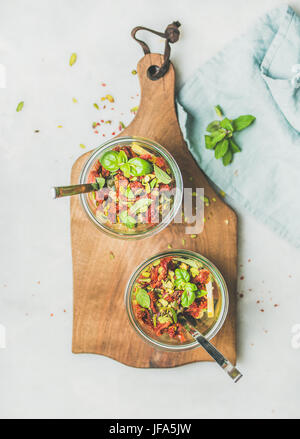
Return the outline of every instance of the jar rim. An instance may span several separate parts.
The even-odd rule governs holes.
[[[219,316],[217,320],[210,329],[204,336],[209,340],[215,337],[222,327],[228,314],[229,304],[229,297],[227,285],[222,274],[216,266],[208,259],[199,253],[185,249],[174,249],[161,252],[145,260],[140,264],[131,275],[126,287],[125,292],[124,299],[128,317],[131,325],[135,331],[144,341],[161,350],[176,352],[193,349],[200,346],[196,341],[192,341],[191,343],[179,345],[173,345],[160,342],[152,338],[141,328],[136,319],[132,307],[132,293],[134,285],[138,277],[145,267],[152,263],[156,260],[165,257],[179,255],[184,257],[188,257],[196,259],[204,264],[212,273],[218,285],[221,294],[222,300],[221,308]]]
[[[142,232],[130,234],[122,233],[114,231],[97,220],[90,207],[87,201],[87,194],[80,194],[80,198],[82,206],[88,217],[97,227],[100,230],[112,237],[128,240],[132,240],[146,238],[157,234],[169,225],[175,217],[181,205],[183,196],[183,181],[180,169],[175,159],[167,150],[167,149],[155,141],[145,138],[137,136],[124,136],[108,140],[94,150],[86,162],[80,175],[79,181],[80,185],[86,183],[89,172],[99,154],[116,145],[129,143],[130,142],[138,142],[152,148],[166,160],[171,169],[175,179],[176,184],[174,202],[170,210],[163,220],[150,229]]]

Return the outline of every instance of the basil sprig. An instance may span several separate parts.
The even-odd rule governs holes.
[[[143,307],[144,308],[149,308],[150,306],[150,298],[146,291],[146,290],[140,288],[136,294],[136,299],[139,305]]]
[[[154,172],[156,177],[158,181],[164,184],[169,184],[172,180],[172,178],[164,171],[161,168],[154,164]]]
[[[256,118],[251,115],[242,115],[232,121],[226,117],[220,120],[215,120],[208,124],[206,130],[209,134],[205,134],[205,145],[207,149],[214,150],[216,159],[222,159],[223,165],[226,166],[232,162],[234,154],[241,151],[240,147],[235,142],[233,139],[233,132],[240,131],[246,128],[254,122]],[[220,105],[215,107],[216,114],[221,118],[223,115]]]
[[[126,153],[122,150],[118,152],[116,151],[108,151],[102,155],[99,161],[103,167],[107,170],[111,172],[116,172],[120,169],[124,174],[127,179],[130,175],[137,176],[146,175],[152,173],[153,168],[150,162],[139,157],[135,157],[129,160],[128,159]]]
[[[175,287],[178,288],[183,291],[181,298],[181,304],[184,308],[188,308],[195,300],[197,295],[198,295],[197,287],[194,283],[190,283],[190,275],[187,270],[181,269],[176,269],[175,272]]]

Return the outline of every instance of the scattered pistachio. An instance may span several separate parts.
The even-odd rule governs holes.
[[[114,100],[113,96],[109,95],[106,95],[106,99],[110,102],[113,103],[114,101]]]
[[[215,197],[211,199],[213,200],[211,201],[216,202],[216,198]]]
[[[76,63],[77,59],[77,55],[76,53],[72,53],[69,61],[69,65],[72,66]]]
[[[226,194],[223,190],[219,190],[221,191],[219,192],[222,198],[223,196],[223,199],[226,195]]]
[[[112,261],[115,257],[114,253],[111,251],[109,255],[109,256]]]
[[[63,128],[63,126],[62,125],[58,125],[57,128]]]
[[[24,105],[24,101],[21,101],[17,106],[16,111],[19,112],[22,110]]]
[[[139,107],[137,106],[130,109],[131,114],[132,113],[136,113],[137,112]]]
[[[192,234],[191,237],[193,239],[197,237],[197,235],[196,234]]]
[[[83,150],[84,149],[87,147],[83,144],[80,144],[80,146]]]
[[[182,244],[185,245],[186,244],[186,240],[184,239],[182,239]]]
[[[172,249],[172,245],[170,244],[168,244],[168,249]]]
[[[132,70],[131,74],[132,72],[132,75],[136,75],[137,73],[137,71],[136,70]]]
[[[99,109],[99,105],[96,103],[94,103],[93,105],[98,111]]]
[[[77,103],[78,101],[74,96],[72,99],[73,103]]]

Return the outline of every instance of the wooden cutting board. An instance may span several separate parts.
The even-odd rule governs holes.
[[[205,230],[194,239],[185,234],[185,224],[171,224],[163,231],[153,237],[129,242],[109,237],[99,231],[87,217],[81,206],[79,197],[71,197],[71,232],[73,267],[74,309],[73,336],[73,353],[91,353],[104,355],[130,366],[146,368],[172,367],[199,361],[211,361],[210,357],[200,348],[179,353],[169,353],[152,348],[137,335],[129,324],[124,303],[124,292],[127,281],[138,264],[154,254],[167,249],[169,243],[174,248],[186,248],[200,253],[212,261],[221,271],[227,283],[230,297],[230,304],[228,316],[222,329],[212,342],[232,363],[236,363],[236,337],[235,333],[236,311],[237,249],[237,216],[214,191],[190,154],[183,138],[177,119],[174,100],[175,73],[172,64],[164,77],[154,82],[147,77],[147,70],[151,65],[162,65],[163,57],[158,54],[147,54],[138,63],[138,72],[141,88],[141,103],[137,114],[131,124],[122,132],[122,136],[134,135],[149,138],[163,145],[175,158],[182,172],[185,187],[204,188],[206,197],[217,199],[205,208]],[[72,168],[71,183],[78,184],[81,170],[91,152],[81,155]],[[110,259],[110,251],[115,255],[115,259]],[[184,238],[186,243],[182,244]]]

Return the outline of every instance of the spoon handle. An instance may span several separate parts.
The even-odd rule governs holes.
[[[235,383],[239,381],[242,377],[243,376],[238,369],[217,350],[203,335],[199,333],[200,334],[193,338],[207,351],[207,352],[222,368],[230,377]]]
[[[185,317],[181,316],[182,321],[184,325],[187,330],[192,336],[206,351],[217,363],[230,377],[235,383],[239,381],[243,376],[238,369],[217,350],[214,345],[213,345],[194,327],[189,323]]]
[[[76,195],[84,193],[92,192],[93,191],[98,190],[98,186],[97,183],[91,183],[89,184],[84,184],[65,186],[57,187],[53,187],[52,190],[52,194],[54,199],[57,198],[68,196]]]

